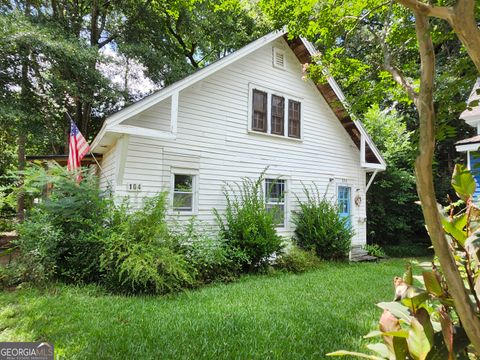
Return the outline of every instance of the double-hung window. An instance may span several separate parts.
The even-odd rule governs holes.
[[[301,104],[300,102],[292,100],[289,100],[288,117],[288,136],[291,137],[296,138],[300,138],[301,136],[300,124]]]
[[[284,124],[285,110],[284,112],[285,104],[285,100],[282,96],[272,95],[271,106],[271,133],[278,135],[284,135]]]
[[[193,212],[194,206],[194,185],[195,177],[194,175],[178,174],[173,174],[173,210],[181,212]]]
[[[301,128],[301,102],[293,98],[288,95],[263,89],[251,88],[251,116],[249,128],[251,131],[256,132],[291,138],[298,139],[302,139]]]
[[[286,227],[286,203],[285,198],[286,184],[286,180],[276,179],[265,179],[265,200],[266,208],[268,212],[272,212],[276,223],[277,227]]]
[[[252,130],[257,131],[263,132],[267,132],[267,93],[255,89],[253,92],[253,100],[252,123]]]

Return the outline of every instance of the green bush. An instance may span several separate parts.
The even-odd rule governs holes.
[[[225,189],[224,194],[226,198],[227,204],[225,211],[222,215],[215,208],[214,211],[220,230],[221,237],[225,239],[236,254],[240,254],[239,259],[243,271],[250,271],[263,266],[268,263],[268,258],[283,248],[283,239],[277,234],[276,227],[276,218],[275,213],[266,209],[263,193],[263,183],[264,179],[262,174],[258,179],[254,180],[248,179],[244,179],[241,184],[235,183],[236,187],[229,186]]]
[[[321,264],[321,261],[316,254],[312,251],[307,251],[302,249],[294,245],[289,248],[276,259],[274,266],[277,269],[284,270],[295,273],[299,273],[314,269],[318,269]]]
[[[96,177],[86,175],[81,183],[77,184],[70,174],[58,165],[52,166],[47,169],[34,164],[25,171],[25,184],[23,188],[27,198],[40,198],[41,202],[27,212],[26,220],[17,226],[19,237],[15,242],[21,253],[20,261],[34,254],[47,273],[55,277],[68,282],[83,283],[98,281],[100,277],[99,260],[103,249],[103,245],[100,239],[105,231],[105,220],[112,209],[112,202],[107,198],[103,197],[98,187]],[[48,188],[48,196],[43,196],[46,190]]]
[[[297,197],[299,210],[293,212],[293,221],[296,226],[295,234],[298,245],[302,248],[308,251],[314,251],[321,259],[341,259],[347,257],[351,246],[351,240],[353,236],[353,231],[346,218],[340,217],[339,212],[336,206],[325,198],[320,196],[317,188],[312,191],[304,187],[304,193],[307,201],[302,201]]]
[[[193,284],[194,280],[194,270],[187,260],[178,241],[170,235],[166,223],[167,193],[161,193],[156,196],[146,200],[143,209],[131,212],[124,206],[117,209],[110,225],[111,229],[109,236],[104,239],[104,250],[101,256],[101,269],[104,274],[103,283],[111,290],[124,293],[165,293],[177,290]]]
[[[180,227],[181,230],[175,235],[180,243],[182,244],[187,260],[194,270],[197,285],[205,284],[217,281],[227,282],[235,279],[240,273],[240,266],[242,253],[236,253],[233,249],[229,247],[225,239],[222,239],[219,235],[207,230],[206,226],[198,222],[194,218],[184,227]]]

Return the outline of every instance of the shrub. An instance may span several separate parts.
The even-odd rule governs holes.
[[[205,230],[197,224],[193,227],[193,221],[189,225],[189,230],[182,235],[184,241],[182,243],[189,264],[194,268],[197,285],[205,284],[217,281],[221,281],[226,282],[234,280],[239,274],[241,269],[240,266],[242,253],[236,253],[233,249],[229,247],[225,239],[220,238],[217,233],[216,235],[201,230]]]
[[[363,249],[367,251],[370,256],[373,256],[381,258],[385,257],[385,253],[383,249],[377,244],[365,244],[363,247]]]
[[[243,271],[252,270],[266,264],[270,256],[282,249],[282,238],[277,234],[276,227],[276,217],[274,211],[267,211],[265,204],[263,193],[263,184],[264,178],[262,174],[257,180],[245,179],[241,183],[235,183],[236,189],[230,185],[225,189],[224,194],[226,198],[227,204],[224,214],[222,215],[215,209],[213,210],[220,228],[220,233],[221,237],[227,240],[228,244],[236,254],[242,254],[240,257],[240,264]]]
[[[302,201],[297,197],[299,210],[293,212],[293,221],[296,226],[295,233],[298,244],[300,247],[308,251],[315,251],[318,256],[323,259],[337,259],[346,258],[350,249],[353,232],[347,218],[340,217],[339,212],[336,206],[325,198],[320,196],[317,188],[314,189],[314,194],[304,186],[304,193],[307,201]]]
[[[130,213],[125,206],[120,207],[113,216],[111,225],[112,231],[104,240],[104,251],[101,257],[101,268],[104,273],[104,284],[113,291],[127,293],[165,293],[177,290],[192,284],[194,280],[193,268],[188,263],[179,243],[169,233],[165,218],[167,206],[167,193],[161,193],[156,196],[146,200],[143,208]]]
[[[19,238],[15,242],[18,246],[21,253],[20,261],[34,254],[46,271],[53,276],[69,282],[84,283],[98,281],[100,277],[99,260],[104,247],[100,239],[105,230],[105,221],[112,207],[110,199],[102,197],[97,185],[96,177],[87,174],[81,183],[77,184],[71,175],[58,165],[53,165],[47,169],[37,165],[33,165],[26,170],[24,190],[28,199],[41,198],[40,203],[27,212],[26,220],[18,226]],[[48,189],[48,196],[42,196],[45,190]]]
[[[295,273],[299,273],[314,269],[316,269],[320,266],[321,262],[317,255],[312,251],[307,251],[302,249],[297,246],[293,245],[283,253],[276,259],[274,267],[277,269],[284,270]]]

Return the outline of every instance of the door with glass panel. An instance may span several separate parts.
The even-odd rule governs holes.
[[[340,217],[348,219],[347,220],[347,224],[350,228],[351,226],[351,188],[347,186],[338,186],[337,197],[338,201],[338,205]]]

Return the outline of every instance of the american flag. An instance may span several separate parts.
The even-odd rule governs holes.
[[[69,140],[69,155],[67,165],[68,170],[73,171],[77,169],[81,168],[81,159],[89,152],[90,148],[87,142],[83,136],[80,132],[75,123],[71,119],[71,128]],[[81,177],[79,174],[77,177],[77,181],[81,181]]]

